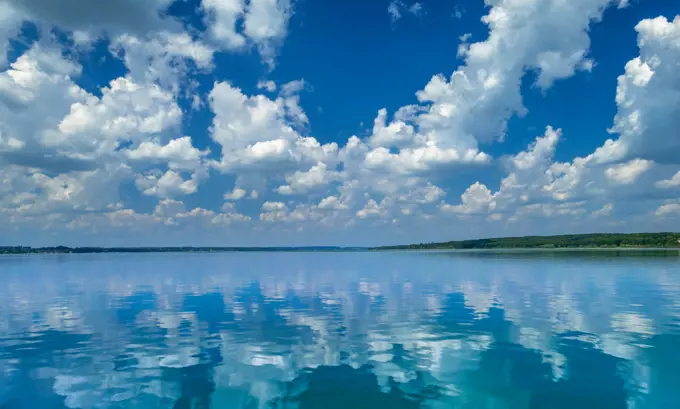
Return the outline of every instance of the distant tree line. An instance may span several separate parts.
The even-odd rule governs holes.
[[[272,251],[283,252],[306,251],[344,251],[359,250],[354,248],[334,247],[66,247],[64,246],[46,247],[6,246],[0,248],[0,254],[67,254],[90,253],[176,253],[203,252],[253,252]]]
[[[374,250],[405,250],[446,249],[469,249],[534,248],[623,248],[627,247],[638,248],[675,248],[680,247],[680,233],[636,233],[630,234],[608,233],[546,236],[536,236],[516,237],[496,238],[429,243],[378,247]]]
[[[336,251],[395,250],[456,249],[500,249],[523,248],[673,248],[680,248],[680,233],[668,233],[639,233],[627,234],[609,233],[545,236],[537,236],[494,238],[433,243],[426,243],[368,248],[362,247],[209,247],[72,247],[59,246],[53,247],[0,246],[0,254],[54,254],[87,253],[159,253],[163,252],[172,253],[203,252],[252,252],[275,251],[279,252]]]

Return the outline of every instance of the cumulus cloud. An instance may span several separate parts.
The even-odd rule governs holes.
[[[244,48],[249,44],[255,44],[265,62],[273,67],[278,47],[287,35],[287,26],[293,10],[290,0],[233,0],[202,0],[201,5],[207,16],[207,23],[214,42],[220,47],[227,50],[236,50]]]
[[[624,184],[631,184],[635,182],[641,174],[649,170],[653,163],[652,161],[636,159],[625,163],[613,166],[606,169],[605,173],[609,180],[615,183]]]
[[[153,196],[157,196],[163,198],[174,197],[191,194],[196,192],[203,175],[196,173],[192,174],[189,178],[185,178],[181,173],[170,169],[163,173],[158,171],[154,171],[138,176],[135,182],[137,187],[146,195]]]
[[[327,169],[327,165],[320,161],[305,172],[297,171],[286,177],[287,185],[282,185],[276,189],[277,192],[285,195],[306,193],[313,189],[323,186],[329,183],[335,178],[337,178],[337,172],[329,172]]]
[[[472,213],[487,212],[491,211],[495,208],[495,204],[493,200],[494,196],[488,188],[484,185],[477,182],[466,189],[466,191],[461,196],[461,204],[455,205],[443,204],[440,209],[445,212],[461,213],[466,214]]]
[[[608,140],[591,154],[562,163],[553,161],[556,144],[561,137],[561,131],[550,128],[526,150],[505,160],[509,173],[502,181],[500,189],[492,194],[484,185],[474,184],[463,195],[461,204],[440,206],[444,210],[461,213],[470,208],[483,208],[486,213],[502,211],[516,221],[531,214],[568,214],[576,218],[585,213],[584,206],[590,207],[591,218],[601,219],[611,215],[615,205],[610,200],[618,200],[620,207],[636,207],[639,218],[646,215],[667,216],[677,213],[677,203],[672,200],[653,207],[656,201],[648,199],[659,197],[653,189],[668,190],[680,185],[676,159],[680,154],[680,147],[672,136],[678,124],[677,83],[676,67],[680,52],[677,41],[680,25],[680,17],[671,22],[664,17],[640,21],[636,26],[640,56],[626,63],[624,75],[619,76],[615,99],[618,109],[611,132],[617,134],[617,138]],[[666,179],[657,178],[662,174],[671,175]],[[486,208],[486,203],[494,203],[494,208]]]
[[[595,153],[600,162],[607,162],[638,158],[663,163],[679,164],[680,140],[675,135],[680,124],[679,108],[680,104],[680,85],[677,80],[677,67],[680,62],[680,16],[676,16],[672,22],[663,17],[643,20],[635,26],[638,36],[639,56],[631,60],[626,64],[624,73],[618,79],[616,94],[616,101],[618,109],[611,132],[619,136],[609,141]]]
[[[335,196],[329,196],[322,199],[318,204],[318,208],[323,209],[328,209],[341,210],[346,209],[349,207]]]
[[[296,103],[292,103],[296,108],[291,110],[291,99],[296,96],[280,96],[273,100],[263,95],[247,96],[239,89],[226,82],[216,83],[210,94],[210,104],[216,116],[213,122],[212,138],[222,146],[222,160],[214,165],[224,171],[256,169],[262,171],[269,170],[279,172],[282,167],[296,168],[298,164],[313,163],[327,159],[333,159],[337,152],[337,144],[333,143],[322,145],[314,138],[301,135],[295,128],[300,118]]]
[[[166,162],[170,168],[177,169],[194,169],[200,166],[202,158],[208,153],[205,151],[201,151],[194,147],[190,137],[186,136],[181,138],[173,139],[163,146],[155,141],[143,141],[135,149],[125,151],[129,159],[141,161],[157,161]]]
[[[247,193],[247,191],[241,188],[237,187],[235,187],[231,192],[227,193],[224,194],[224,199],[226,200],[230,200],[237,201],[245,197]]]

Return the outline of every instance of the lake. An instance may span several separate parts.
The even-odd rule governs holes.
[[[680,403],[680,252],[466,252],[137,254],[0,256],[0,409],[39,408],[164,408],[185,409],[298,408],[302,409],[367,408],[582,408],[679,408]]]

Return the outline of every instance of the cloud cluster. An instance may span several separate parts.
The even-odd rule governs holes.
[[[467,200],[478,198],[473,204],[484,203],[485,212],[503,212],[511,220],[517,220],[529,213],[569,216],[571,220],[587,217],[608,217],[616,210],[615,201],[626,207],[633,201],[639,202],[642,209],[633,216],[647,219],[647,225],[654,225],[651,221],[660,217],[675,218],[679,216],[677,202],[672,199],[680,194],[680,176],[677,172],[677,159],[680,155],[680,147],[676,132],[678,125],[678,104],[680,96],[680,85],[676,68],[680,60],[680,15],[671,22],[663,17],[641,21],[636,27],[640,55],[626,63],[625,72],[618,79],[616,102],[618,109],[611,132],[617,136],[606,141],[590,155],[575,158],[570,162],[557,162],[553,160],[556,144],[561,137],[561,132],[548,127],[544,136],[538,138],[527,150],[507,159],[509,174],[502,180],[500,189],[492,194],[486,186],[477,183],[471,186],[462,197],[462,205],[443,205],[442,210],[466,209]],[[620,214],[625,218],[632,215]]]
[[[618,110],[607,141],[589,155],[564,162],[554,160],[563,132],[550,126],[524,151],[494,159],[485,149],[508,138],[508,120],[526,114],[521,92],[522,81],[531,74],[540,90],[593,67],[588,28],[599,22],[605,9],[618,3],[611,0],[542,0],[489,2],[483,21],[489,28],[488,38],[474,43],[465,35],[458,51],[463,62],[451,75],[437,74],[416,94],[418,102],[395,110],[379,109],[369,134],[334,143],[310,134],[310,122],[300,103],[311,87],[302,79],[282,84],[262,79],[256,86],[262,93],[250,94],[229,81],[215,81],[206,96],[198,93],[194,76],[216,70],[214,53],[257,49],[265,64],[274,67],[277,50],[286,36],[293,9],[289,0],[202,0],[201,7],[205,32],[188,26],[168,13],[169,0],[117,2],[116,7],[93,7],[79,0],[0,1],[0,225],[5,229],[94,229],[189,225],[210,227],[247,221],[253,229],[368,228],[372,225],[400,225],[432,221],[536,230],[536,217],[568,229],[588,228],[596,219],[600,228],[616,227],[623,220],[652,218],[662,224],[680,218],[677,199],[680,189],[678,124],[680,100],[680,17],[647,19],[637,24],[639,56],[626,64],[614,96]],[[80,57],[91,52],[104,39],[110,55],[124,64],[126,72],[95,90],[83,87]],[[478,181],[458,191],[458,174],[497,168],[506,172],[496,188]],[[212,124],[199,135],[184,135],[183,123],[190,109],[209,109],[213,115]],[[11,44],[27,21],[38,27],[38,35],[18,58],[7,60]],[[200,203],[206,185],[219,189],[220,203]],[[390,7],[393,18],[405,10],[419,14],[422,8],[395,2]],[[183,210],[171,212],[162,209],[170,205]],[[181,101],[190,95],[191,107]],[[65,33],[67,40],[55,34],[55,30]]]

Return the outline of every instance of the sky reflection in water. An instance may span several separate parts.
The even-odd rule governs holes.
[[[182,254],[21,256],[0,258],[0,409],[37,408],[328,408],[677,408],[680,394],[680,256],[676,253],[666,257],[631,257],[625,254],[550,256],[428,253]]]

